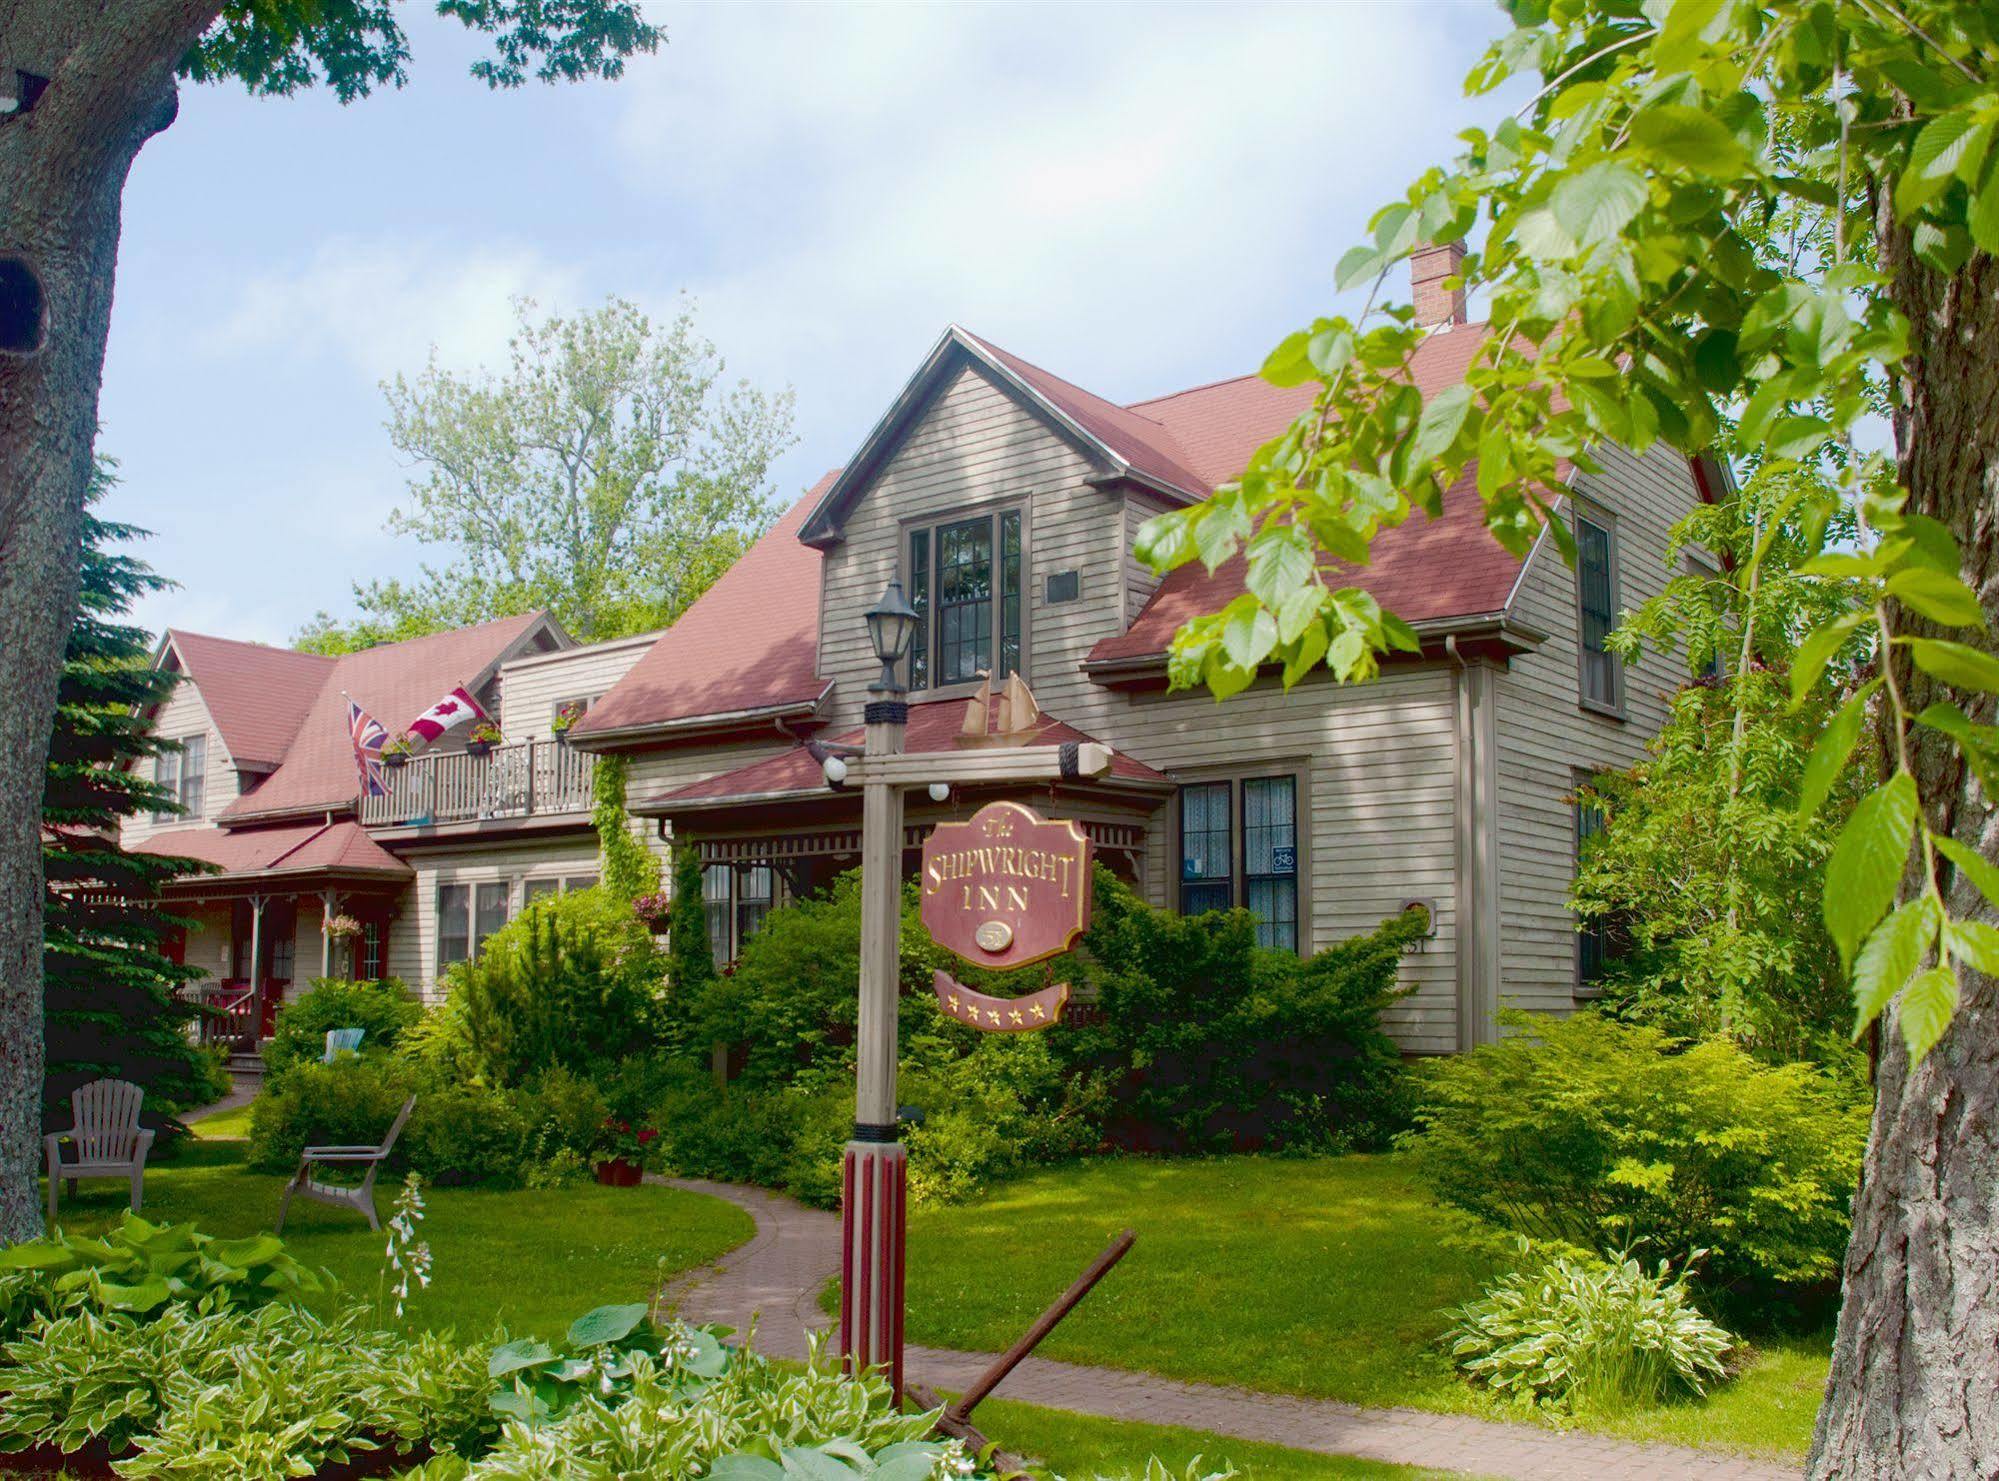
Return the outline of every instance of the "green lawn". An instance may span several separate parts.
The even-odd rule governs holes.
[[[913,1213],[908,1278],[910,1340],[970,1350],[1002,1350],[1123,1226],[1140,1234],[1133,1252],[1039,1349],[1048,1357],[1375,1405],[1400,1405],[1518,1418],[1460,1383],[1436,1344],[1445,1309],[1468,1298],[1501,1266],[1488,1241],[1467,1238],[1462,1219],[1428,1199],[1392,1157],[1351,1156],[1331,1159],[1104,1160],[1046,1172],[997,1189],[978,1204]],[[1804,1452],[1826,1369],[1827,1343],[1821,1338],[1762,1341],[1744,1374],[1710,1399],[1581,1423],[1635,1437],[1789,1455]]]
[[[660,1277],[707,1262],[748,1240],[755,1230],[749,1215],[721,1200],[667,1188],[609,1189],[590,1184],[553,1191],[426,1188],[422,1235],[433,1251],[433,1282],[409,1307],[411,1318],[433,1328],[455,1328],[464,1338],[485,1337],[500,1322],[514,1335],[558,1335],[574,1317],[597,1305],[646,1298]],[[175,1160],[147,1168],[144,1215],[157,1220],[193,1220],[207,1232],[235,1237],[272,1227],[285,1179],[252,1172],[243,1165],[244,1142],[189,1141]],[[355,1213],[297,1199],[284,1230],[289,1249],[306,1263],[329,1268],[355,1293],[372,1300],[378,1289],[385,1242]],[[78,1200],[63,1199],[61,1220],[73,1231],[96,1232],[111,1224],[125,1205],[122,1184],[85,1182]],[[386,1178],[377,1190],[378,1205],[386,1221],[398,1186]]]

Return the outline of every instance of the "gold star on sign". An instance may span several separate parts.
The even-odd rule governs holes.
[[[960,999],[954,994],[949,996],[948,1000],[950,1008],[954,1011],[958,1010],[960,1006]]]
[[[1010,1010],[1009,1015],[1013,1023],[1018,1025],[1026,1023],[1021,1010]]]
[[[1046,1011],[1044,1006],[1038,1002],[1032,1005],[1031,1011],[1036,1019],[1042,1019],[1046,1017]]]
[[[1000,1023],[1000,1016],[998,1010],[992,1009],[988,1011],[988,1016],[992,1024],[996,1025]]]

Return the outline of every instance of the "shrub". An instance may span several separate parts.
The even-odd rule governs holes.
[[[305,1146],[336,1144],[366,1145],[379,1142],[415,1086],[408,1068],[388,1058],[351,1056],[328,1064],[303,1062],[268,1080],[252,1106],[248,1154],[251,1166],[267,1172],[292,1173]]]
[[[1412,912],[1302,962],[1291,954],[1257,949],[1253,917],[1241,910],[1188,917],[1150,907],[1106,870],[1096,871],[1096,915],[1084,944],[1096,968],[1102,1020],[1055,1038],[1056,1052],[1074,1072],[1099,1079],[1111,1104],[1106,1130],[1114,1142],[1146,1150],[1335,1149],[1383,1145],[1407,1114],[1400,1051],[1379,1026],[1379,1013],[1406,991],[1396,985],[1400,954],[1428,928],[1422,912]]]
[[[485,941],[477,958],[454,966],[447,975],[448,1005],[423,1047],[427,1060],[448,1061],[493,1085],[515,1086],[558,1064],[586,1075],[656,1043],[663,965],[649,933],[628,907],[595,888],[568,892],[539,901]]]
[[[594,1084],[559,1065],[541,1075],[532,1086],[512,1096],[524,1139],[524,1151],[539,1158],[563,1151],[586,1155],[592,1150],[610,1113],[605,1096]]]
[[[1448,1339],[1453,1360],[1469,1379],[1507,1397],[1556,1407],[1604,1411],[1655,1404],[1676,1390],[1704,1395],[1706,1383],[1729,1376],[1726,1362],[1736,1340],[1698,1310],[1687,1288],[1686,1272],[1671,1277],[1664,1261],[1650,1274],[1629,1256],[1606,1262],[1558,1256],[1539,1268],[1511,1273],[1457,1312]]]
[[[473,1083],[428,1084],[418,1096],[416,1108],[401,1141],[401,1153],[408,1165],[436,1184],[511,1183],[520,1175],[527,1135],[516,1099],[501,1091]]]
[[[970,1198],[994,1183],[1029,1169],[1069,1158],[1096,1147],[1101,1136],[1095,1119],[1066,1086],[1044,1035],[984,1036],[973,1053],[913,1069],[903,1080],[902,1100],[921,1111],[921,1121],[907,1129],[910,1197],[920,1202],[954,1202]]]
[[[359,1027],[365,1031],[361,1047],[363,1054],[393,1049],[404,1034],[423,1018],[423,1007],[399,978],[376,981],[351,981],[343,979],[316,979],[307,994],[286,1000],[277,1013],[272,1037],[262,1050],[267,1074],[276,1077],[298,1064],[321,1061],[324,1054],[326,1033],[330,1030]]]
[[[1598,1250],[1639,1245],[1680,1262],[1708,1249],[1708,1273],[1723,1283],[1810,1282],[1835,1276],[1848,1233],[1848,1210],[1868,1132],[1865,1097],[1808,1064],[1765,1067],[1727,1039],[1685,1045],[1654,1030],[1581,1014],[1565,1021],[1508,1016],[1514,1032],[1500,1042],[1426,1067],[1417,1130],[1407,1141],[1416,1168],[1441,1199],[1522,1234]]]

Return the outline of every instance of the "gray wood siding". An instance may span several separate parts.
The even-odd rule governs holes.
[[[129,848],[160,832],[197,827],[210,823],[238,796],[242,781],[193,679],[184,677],[154,717],[153,733],[165,738],[179,740],[198,735],[206,735],[204,806],[199,816],[168,816],[157,821],[147,812],[120,821],[120,839]],[[154,763],[148,758],[139,763],[140,774],[150,779]]]
[[[1402,980],[1417,990],[1392,1009],[1385,1022],[1406,1050],[1441,1053],[1456,1047],[1454,859],[1455,705],[1452,673],[1443,667],[1395,670],[1370,685],[1343,687],[1326,680],[1308,680],[1289,693],[1267,680],[1219,705],[1204,695],[1180,694],[1117,700],[1106,740],[1178,781],[1299,771],[1302,778],[1300,886],[1301,948],[1312,951],[1371,929],[1411,897],[1435,900],[1438,933],[1405,959]],[[1147,835],[1146,893],[1157,906],[1173,905],[1178,842],[1175,810],[1170,803],[1155,813]]]
[[[1687,681],[1684,655],[1647,654],[1624,671],[1624,719],[1615,719],[1584,708],[1580,701],[1576,577],[1552,541],[1543,538],[1523,572],[1513,611],[1520,621],[1549,635],[1537,652],[1516,659],[1499,680],[1498,703],[1501,902],[1501,1005],[1564,1013],[1575,1005],[1576,924],[1567,903],[1574,872],[1574,821],[1571,801],[1577,772],[1630,766],[1662,724],[1671,694]],[[1616,446],[1598,450],[1602,473],[1577,477],[1575,495],[1614,519],[1618,607],[1627,612],[1659,592],[1670,575],[1664,556],[1669,528],[1692,509],[1700,497],[1684,458],[1659,444],[1641,459]]]
[[[509,886],[509,919],[521,909],[523,881],[532,878],[598,874],[601,862],[595,835],[569,835],[559,839],[423,851],[404,856],[416,871],[416,879],[401,902],[401,913],[391,926],[387,970],[420,992],[427,1002],[438,1002],[443,995],[435,973],[437,942],[437,889],[440,884],[506,880]],[[317,914],[311,922],[316,936]]]
[[[1002,503],[1025,503],[1024,597],[1026,676],[1043,706],[1068,719],[1092,686],[1077,667],[1095,641],[1120,627],[1120,570],[1124,555],[1118,499],[1083,482],[1096,468],[1074,447],[975,368],[966,368],[936,396],[849,512],[841,542],[827,551],[823,562],[819,641],[819,672],[835,682],[834,719],[842,726],[858,723],[868,687],[878,672],[867,647],[862,615],[902,565],[905,525]],[[1043,601],[1048,573],[1074,569],[1080,577],[1080,599],[1050,607]]]
[[[1163,511],[1164,505],[1146,499],[1134,493],[1126,493],[1123,510],[1124,532],[1123,568],[1124,598],[1124,622],[1127,627],[1140,613],[1156,589],[1161,578],[1151,567],[1139,560],[1135,552],[1139,530],[1148,519]]]
[[[501,728],[511,742],[551,738],[551,721],[557,705],[573,698],[602,696],[644,655],[658,635],[654,633],[514,660],[500,669]]]

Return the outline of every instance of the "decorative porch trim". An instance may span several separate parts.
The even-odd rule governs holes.
[[[854,827],[758,837],[734,837],[697,840],[695,846],[702,865],[770,863],[848,855],[858,858],[861,847],[861,829]],[[1143,851],[1145,834],[1144,825],[1086,818],[1074,819],[1095,845],[1135,854]],[[920,850],[930,824],[908,824],[903,828],[903,849]]]

